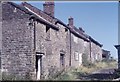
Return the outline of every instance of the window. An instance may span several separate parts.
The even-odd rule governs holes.
[[[75,43],[78,43],[78,37],[74,36],[73,35],[73,39]]]
[[[65,61],[64,54],[60,54],[60,65],[61,67],[65,66]]]
[[[80,60],[79,59],[79,55],[78,52],[75,52],[74,56],[76,61]]]
[[[50,27],[48,26],[46,26],[46,39],[49,40],[50,40]]]

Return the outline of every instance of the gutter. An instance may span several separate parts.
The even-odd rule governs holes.
[[[59,30],[59,28],[46,20],[34,12],[30,9],[26,7],[25,7],[28,11],[32,13],[34,15],[31,17],[34,17],[39,20],[40,20],[40,22],[44,23],[51,26],[52,28],[53,26],[53,29]]]
[[[47,25],[56,30],[59,30],[59,27],[56,26],[50,23],[49,23],[46,21],[42,19],[37,17],[38,16],[32,15],[30,19],[33,18],[34,18],[40,22]]]
[[[90,35],[89,37],[90,41],[91,41],[97,45],[101,47],[103,46],[103,45],[94,40]]]
[[[60,23],[61,24],[69,29],[69,26],[68,26],[58,19],[56,18],[54,19],[58,20],[54,23]]]

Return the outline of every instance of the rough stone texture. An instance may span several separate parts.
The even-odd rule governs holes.
[[[0,70],[1,68],[1,56],[2,44],[2,5],[0,1]],[[0,73],[1,73],[1,72],[0,71]]]
[[[2,59],[2,67],[3,71],[8,73],[9,74],[14,74],[17,76],[24,77],[24,78],[29,75],[32,79],[36,79],[36,73],[37,75],[36,68],[36,57],[37,53],[43,54],[42,59],[42,64],[41,79],[47,79],[51,77],[54,77],[54,75],[66,69],[70,66],[75,67],[79,67],[82,63],[82,57],[83,53],[88,55],[88,59],[92,58],[93,62],[95,59],[93,54],[99,54],[97,53],[101,54],[101,52],[101,48],[93,43],[91,47],[93,55],[90,58],[90,43],[85,41],[81,38],[72,33],[71,32],[68,28],[64,25],[60,23],[54,23],[56,19],[55,19],[36,8],[26,3],[21,5],[26,6],[39,15],[45,20],[58,27],[59,27],[59,31],[52,28],[48,25],[38,20],[32,19],[30,21],[30,16],[24,12],[10,4],[5,2],[0,9],[2,8],[3,12],[2,13],[2,22],[0,20],[0,25],[3,24],[0,28],[0,33],[2,33],[0,37],[0,43],[2,43],[1,53]],[[60,54],[64,54],[64,64],[62,67],[60,59]],[[46,28],[50,27],[49,30]],[[100,60],[101,56],[99,57],[98,57]]]
[[[43,11],[49,15],[54,17],[54,1],[52,2],[45,2],[43,5]]]
[[[87,60],[90,61],[91,61],[90,57],[91,59],[90,52],[90,42],[84,41],[84,55],[88,56],[87,57]]]
[[[84,52],[84,47],[83,43],[84,45],[84,40],[75,36],[75,35],[71,33],[71,61],[72,65],[71,66],[75,67],[79,67],[81,65],[82,59],[81,60],[82,55]]]
[[[93,64],[95,61],[101,61],[102,59],[102,51],[101,47],[100,47],[94,43],[92,41],[91,44],[91,60]]]
[[[32,58],[33,60],[32,51],[31,53],[32,48],[31,43],[32,43],[31,36],[31,27],[29,25],[29,15],[26,14],[22,11],[7,3],[3,3],[5,4],[2,4],[2,18],[3,16],[2,21],[2,36],[5,36],[3,37],[2,38],[2,54],[1,52],[2,56],[2,69],[3,71],[8,73],[11,74],[15,74],[17,76],[24,77],[28,76],[29,73],[34,71],[34,67],[32,61],[33,61]]]
[[[36,27],[36,35],[35,33],[36,39],[36,52],[44,53],[44,57],[42,59],[42,70],[43,74],[42,79],[47,79],[47,78],[52,76],[63,69],[63,67],[60,67],[60,53],[64,53],[65,55],[65,67],[68,67],[69,65],[69,45],[67,44],[68,36],[68,32],[70,31],[65,32],[65,27],[59,24],[56,25],[59,26],[60,30],[59,28],[59,31],[55,30],[51,28],[49,30],[50,36],[49,34],[50,38],[48,40],[47,36],[48,34],[46,32],[46,28],[47,26],[38,22],[34,23],[36,24],[35,27],[36,25],[35,29]]]
[[[59,57],[61,52],[62,53],[65,54],[65,66],[67,66],[68,67],[69,66],[69,55],[70,55],[70,52],[69,49],[71,48],[69,47],[69,30],[65,27],[63,25],[57,24],[57,26],[59,26],[59,31],[58,34],[55,34],[55,35],[58,35],[56,37],[58,37],[58,39],[57,40],[59,41],[56,43],[56,49],[58,48],[58,52],[59,52]],[[52,51],[54,52],[55,50]],[[67,29],[67,32],[66,29]],[[53,44],[54,44],[54,43]],[[58,47],[59,47],[59,48]]]

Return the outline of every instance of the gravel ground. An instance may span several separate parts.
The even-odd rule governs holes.
[[[114,75],[115,69],[113,68],[109,68],[111,69],[103,69],[96,71],[95,71],[88,75],[82,76],[83,77],[79,79],[83,80],[112,80],[117,77],[116,76],[115,73]]]

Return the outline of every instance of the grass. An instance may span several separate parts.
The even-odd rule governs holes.
[[[71,68],[63,72],[56,77],[56,78],[50,80],[80,80],[81,79],[82,81],[84,76],[89,74],[97,70],[103,69],[106,68],[117,68],[117,62],[115,61],[101,61],[103,62],[98,62],[94,64],[89,64],[91,63],[87,64],[91,66],[82,66],[82,65],[78,68]],[[3,76],[2,76],[1,71],[0,69],[0,78],[1,76],[0,81],[2,77],[3,79],[4,80],[17,80],[21,78],[19,77],[20,78],[13,76],[15,75],[7,75],[3,73]]]
[[[89,74],[95,71],[106,68],[117,68],[117,62],[115,61],[109,61],[105,62],[107,61],[101,61],[103,62],[98,62],[91,66],[86,66],[88,67],[84,66],[80,66],[79,68],[72,68],[68,70],[62,74],[57,77],[56,80],[75,80],[82,79],[84,76]]]

